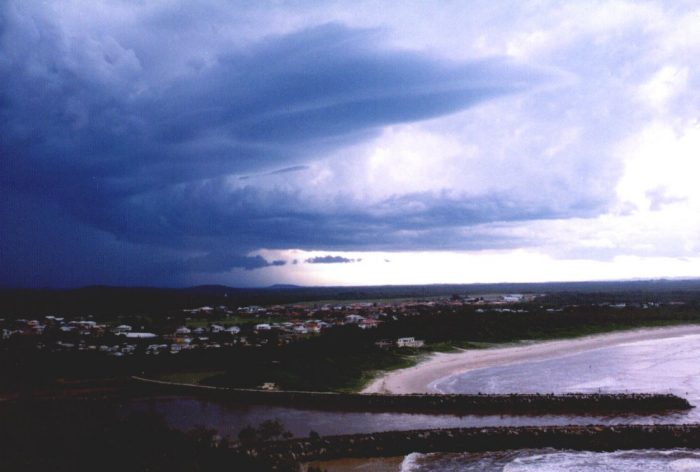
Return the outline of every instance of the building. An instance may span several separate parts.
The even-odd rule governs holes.
[[[358,324],[365,319],[364,317],[356,314],[352,314],[345,316],[345,323],[348,324]]]
[[[424,346],[424,340],[417,340],[413,337],[405,337],[403,338],[398,338],[396,342],[397,346],[401,348],[403,347],[418,348]]]

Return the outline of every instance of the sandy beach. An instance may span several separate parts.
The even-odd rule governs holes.
[[[388,372],[371,382],[362,392],[367,393],[395,393],[399,394],[435,392],[430,385],[438,379],[478,369],[530,361],[550,359],[589,350],[638,341],[676,337],[693,334],[700,334],[700,324],[668,327],[635,329],[569,339],[538,342],[528,342],[502,347],[474,350],[465,350],[454,353],[436,353],[413,367]]]

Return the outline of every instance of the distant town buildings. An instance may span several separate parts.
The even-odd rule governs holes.
[[[300,303],[284,305],[230,307],[226,306],[188,308],[162,316],[141,317],[134,315],[119,316],[112,320],[99,320],[90,315],[76,316],[56,313],[33,319],[20,317],[0,319],[0,347],[10,345],[16,339],[21,339],[21,346],[33,345],[38,349],[52,352],[71,351],[92,351],[115,357],[137,355],[177,355],[190,350],[230,348],[258,348],[271,343],[282,345],[323,334],[326,330],[342,326],[346,329],[377,330],[384,323],[420,315],[445,313],[457,306],[473,306],[472,313],[486,316],[490,313],[525,313],[533,309],[551,313],[567,311],[574,306],[559,305],[537,306],[523,304],[534,300],[535,294],[455,294],[450,297],[373,302],[319,303]],[[377,340],[374,345],[384,349],[424,347],[426,341],[410,336]],[[657,302],[627,303],[616,301],[598,302],[599,306],[620,310],[657,308],[661,305]],[[676,305],[684,302],[674,301],[664,305]]]

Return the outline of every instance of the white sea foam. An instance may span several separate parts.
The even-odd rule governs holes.
[[[589,471],[630,472],[655,471],[662,472],[685,471],[700,471],[700,453],[693,451],[679,449],[670,451],[655,451],[651,450],[625,451],[607,453],[585,452],[558,452],[527,455],[518,457],[503,467],[503,472],[561,472],[574,470],[584,472]]]
[[[415,472],[421,469],[417,463],[418,459],[425,457],[427,455],[415,452],[414,453],[408,454],[403,460],[400,467],[400,472]]]
[[[696,458],[694,459],[686,458],[673,461],[669,464],[670,470],[675,471],[692,472],[696,472],[700,471],[700,459]]]

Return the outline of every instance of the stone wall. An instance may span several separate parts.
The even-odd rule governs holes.
[[[477,414],[510,414],[529,415],[534,414],[575,413],[581,415],[591,415],[613,413],[657,413],[670,410],[680,410],[693,408],[685,399],[669,394],[513,394],[500,395],[480,394],[474,395],[452,394],[419,394],[403,395],[284,391],[271,391],[214,387],[158,381],[134,377],[142,386],[159,392],[171,394],[201,395],[249,404],[281,405],[303,408],[349,411],[370,411],[430,413]]]
[[[700,425],[626,425],[604,426],[585,426],[503,427],[493,427],[400,431],[327,437],[316,439],[293,440],[265,443],[255,447],[244,448],[238,445],[232,449],[232,454],[242,454],[251,457],[263,457],[267,460],[295,460],[300,462],[358,457],[383,457],[400,456],[415,452],[427,453],[436,452],[477,452],[532,448],[548,448],[597,451],[640,449],[700,448]]]

